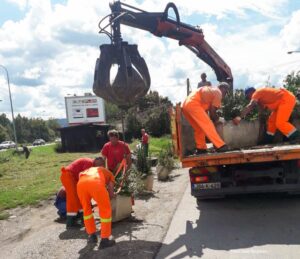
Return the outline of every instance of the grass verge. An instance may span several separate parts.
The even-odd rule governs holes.
[[[89,153],[56,153],[54,150],[56,145],[50,145],[48,146],[40,146],[33,149],[28,160],[24,159],[24,155],[13,155],[13,150],[9,150],[4,152],[0,152],[0,219],[6,219],[9,215],[3,210],[21,206],[35,204],[41,200],[46,199],[51,195],[55,194],[61,184],[60,179],[60,170],[61,166],[66,165],[80,157],[93,157],[97,154]],[[153,155],[158,155],[160,151],[168,146],[171,142],[170,136],[165,136],[160,138],[151,137],[149,152]],[[131,150],[135,150],[135,146],[140,142],[136,140],[130,145]]]
[[[80,157],[92,157],[96,154],[86,153],[63,153],[59,154],[54,152],[54,145],[49,146],[42,146],[34,148],[28,160],[24,159],[24,155],[13,155],[13,151],[0,152],[0,212],[4,213],[4,210],[18,206],[23,206],[36,203],[41,200],[46,199],[51,195],[55,193],[61,184],[60,181],[60,170],[61,166],[66,165]]]
[[[159,138],[155,137],[150,137],[149,142],[149,152],[150,154],[155,156],[159,154],[161,150],[166,149],[166,147],[172,143],[171,137],[169,135],[165,135],[165,136]],[[130,145],[131,152],[132,150],[133,152],[136,148],[136,144],[137,146],[140,142],[141,141],[136,139]]]

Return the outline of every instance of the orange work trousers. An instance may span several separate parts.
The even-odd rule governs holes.
[[[205,136],[211,141],[216,148],[222,147],[225,143],[218,134],[215,127],[204,108],[202,106],[200,102],[192,101],[185,101],[182,106],[182,111],[185,117],[194,129],[194,134],[196,146],[197,149],[205,149],[207,148],[205,140]]]
[[[85,227],[88,234],[92,234],[96,232],[96,227],[92,209],[91,204],[91,199],[94,199],[98,205],[101,223],[101,238],[109,238],[111,234],[112,213],[109,195],[104,182],[99,178],[95,178],[94,176],[84,175],[80,177],[77,186],[77,192],[82,205],[83,206],[84,220]]]
[[[288,137],[296,131],[296,129],[292,124],[288,122],[292,112],[296,103],[296,99],[294,95],[293,95],[289,92],[283,90],[284,94],[276,110],[272,111],[271,115],[269,117],[267,123],[267,134],[271,135],[275,134],[277,129],[283,134],[287,137]]]
[[[60,178],[62,183],[65,188],[66,194],[66,206],[67,216],[76,216],[78,212],[78,211],[82,210],[82,207],[79,200],[77,193],[77,186],[76,188],[77,183],[72,174],[72,173],[64,168],[62,168],[61,171],[61,176]]]

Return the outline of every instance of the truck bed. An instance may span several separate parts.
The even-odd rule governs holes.
[[[281,145],[259,146],[253,147],[248,149],[244,149],[232,151],[221,153],[209,153],[197,156],[181,157],[182,167],[208,166],[224,165],[233,164],[253,163],[262,162],[266,162],[275,161],[300,159],[300,144],[296,144],[292,145],[288,144],[279,144]]]

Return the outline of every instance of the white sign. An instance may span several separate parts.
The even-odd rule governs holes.
[[[65,97],[66,110],[67,118],[69,124],[74,124],[95,123],[105,123],[105,112],[104,103],[103,99],[95,96],[75,96],[71,97]]]

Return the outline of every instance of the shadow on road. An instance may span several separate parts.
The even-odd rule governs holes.
[[[300,197],[278,196],[263,196],[248,196],[240,198],[231,198],[219,200],[198,202],[199,215],[195,221],[187,221],[185,234],[181,235],[171,244],[163,244],[164,249],[163,256],[169,256],[174,252],[180,249],[179,253],[170,258],[174,259],[195,256],[200,258],[203,254],[203,249],[208,248],[214,250],[227,250],[247,248],[251,248],[255,246],[272,245],[300,245],[300,232],[299,228],[300,214]]]
[[[101,250],[98,250],[98,245],[95,247],[91,247],[88,245],[79,251],[79,258],[85,259],[86,258],[108,258],[112,259],[113,258],[143,259],[150,259],[154,257],[162,243],[156,242],[147,241],[139,240],[132,240],[130,241],[120,241],[113,247]]]

